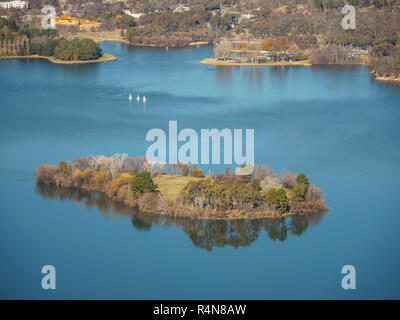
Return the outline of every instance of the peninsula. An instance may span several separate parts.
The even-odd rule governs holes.
[[[76,64],[102,62],[116,60],[117,58],[112,55],[103,53],[100,47],[94,40],[87,38],[80,39],[76,37],[70,40],[58,36],[58,31],[54,29],[41,29],[31,28],[27,25],[22,27],[17,25],[14,21],[10,19],[0,18],[0,58],[10,59],[21,58],[31,58],[46,59],[52,63],[61,64]]]
[[[130,157],[125,154],[117,154],[111,157],[89,155],[85,157],[76,159],[72,162],[61,161],[58,165],[47,164],[38,166],[35,173],[38,184],[51,184],[61,188],[70,188],[103,193],[112,199],[123,203],[128,206],[137,208],[143,213],[155,213],[163,215],[196,219],[246,219],[277,218],[292,215],[303,215],[328,211],[322,190],[311,184],[307,176],[303,173],[297,174],[286,172],[279,176],[266,166],[253,166],[249,174],[238,175],[227,170],[223,173],[215,176],[210,171],[205,177],[203,171],[194,165],[178,163],[174,165],[151,164],[143,157]]]
[[[117,57],[114,56],[110,54],[102,54],[102,56],[96,59],[88,60],[62,60],[51,57],[38,55],[16,56],[0,56],[0,59],[44,59],[49,61],[55,64],[80,64],[95,63],[113,61],[117,60]]]

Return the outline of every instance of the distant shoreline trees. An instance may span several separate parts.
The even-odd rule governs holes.
[[[32,42],[27,50],[24,49],[23,54],[14,54],[20,56],[36,55],[49,57],[53,57],[60,60],[67,61],[78,60],[80,61],[95,60],[102,56],[102,51],[100,47],[91,39],[78,39],[68,40],[64,38],[57,39],[49,39],[45,41],[39,42]],[[22,53],[21,51],[18,53]]]
[[[102,49],[91,39],[80,39],[76,38],[72,40],[68,40],[64,38],[56,38],[58,34],[57,30],[53,29],[33,29],[26,26],[19,28],[13,19],[8,19],[0,18],[0,56],[22,56],[37,55],[49,57],[53,57],[57,59],[65,61],[78,60],[80,61],[95,60],[102,56]]]

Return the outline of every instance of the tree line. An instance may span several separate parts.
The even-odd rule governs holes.
[[[5,56],[22,56],[37,55],[51,57],[65,61],[76,60],[80,60],[84,61],[97,59],[102,56],[102,50],[92,39],[80,39],[76,38],[72,40],[68,40],[64,38],[56,38],[58,34],[57,30],[53,29],[33,29],[26,25],[20,28],[16,23],[14,19],[10,19],[0,18],[0,55]]]

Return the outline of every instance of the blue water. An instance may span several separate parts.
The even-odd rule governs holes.
[[[400,298],[400,246],[398,196],[400,157],[400,86],[374,81],[365,67],[218,67],[199,65],[200,60],[213,54],[212,47],[173,50],[137,49],[116,43],[102,43],[103,51],[118,56],[118,61],[86,65],[57,65],[38,60],[0,60],[0,298],[61,298],[204,299],[224,298],[229,299],[309,299]],[[330,212],[309,221],[291,220],[228,223],[224,222],[203,224],[195,221],[144,216],[112,203],[99,195],[63,192],[35,187],[34,170],[40,164],[69,160],[89,154],[112,154],[125,152],[133,156],[144,155],[149,144],[145,139],[146,132],[154,127],[168,131],[168,120],[178,120],[178,129],[255,128],[255,163],[269,165],[277,172],[283,168],[295,172],[305,172],[313,183],[324,191]],[[340,269],[349,263],[357,269],[357,290],[342,290]],[[57,290],[44,291],[41,286],[41,267],[47,264],[56,266]],[[146,105],[128,102],[129,92],[145,94],[148,100]],[[224,171],[225,165],[217,165],[209,167],[216,172]]]

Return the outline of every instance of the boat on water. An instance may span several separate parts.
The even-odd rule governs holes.
[[[145,103],[146,103],[147,100],[145,96],[144,95],[142,100],[144,104]]]
[[[132,94],[130,92],[129,97],[129,101],[132,101]]]
[[[139,102],[140,102],[140,97],[137,93],[136,101]]]

